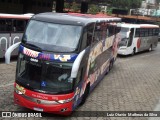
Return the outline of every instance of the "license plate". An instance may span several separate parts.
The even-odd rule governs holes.
[[[43,111],[43,109],[42,108],[38,108],[34,107],[33,109],[36,111],[44,112]]]

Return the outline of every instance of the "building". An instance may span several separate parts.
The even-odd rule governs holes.
[[[142,1],[141,6],[141,8],[150,9],[155,9],[155,6],[156,8],[158,4],[159,6],[158,0],[144,0],[146,1]]]

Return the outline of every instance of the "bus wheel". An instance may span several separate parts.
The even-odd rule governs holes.
[[[110,71],[112,69],[113,65],[113,61],[110,61],[109,70]]]
[[[90,84],[87,84],[84,94],[82,98],[82,100],[80,104],[81,105],[83,105],[85,102],[89,94],[90,86]]]
[[[136,48],[134,48],[132,54],[130,55],[135,55]]]
[[[150,45],[149,51],[152,51],[152,45]]]

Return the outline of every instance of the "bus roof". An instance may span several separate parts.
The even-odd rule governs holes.
[[[116,25],[119,27],[128,28],[159,28],[159,26],[158,25],[148,24],[134,24],[124,23],[120,23]]]
[[[75,13],[57,13],[50,12],[46,13],[41,13],[36,15],[31,18],[32,19],[41,21],[50,22],[58,23],[69,24],[81,25],[85,25],[89,23],[95,22],[106,21],[110,22],[111,21],[121,21],[121,18],[111,17],[113,16],[101,15],[102,14],[98,15],[85,14]]]
[[[32,14],[6,14],[0,13],[0,18],[4,18],[3,19],[7,18],[8,20],[8,18],[15,19],[29,19],[34,15]]]

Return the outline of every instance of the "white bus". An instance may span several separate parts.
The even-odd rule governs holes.
[[[12,45],[18,42],[20,42],[24,31],[28,20],[30,19],[33,14],[0,14],[0,58],[3,58],[7,49]],[[12,55],[18,55],[18,49],[17,49],[13,51]]]
[[[132,24],[124,23],[122,24],[118,24],[119,28],[120,26],[121,28],[120,34],[122,39],[121,40],[119,43],[119,45],[118,54],[123,55],[127,55],[131,54],[133,55],[138,52],[146,50],[148,50],[150,51],[157,46],[158,42],[159,27],[158,25],[146,24]]]

